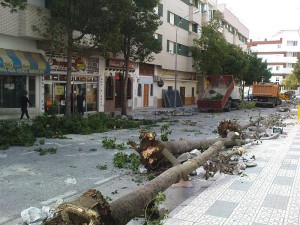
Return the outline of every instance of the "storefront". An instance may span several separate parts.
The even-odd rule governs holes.
[[[43,78],[50,75],[50,69],[49,65],[41,53],[32,52],[28,52],[16,50],[4,49],[0,48],[0,114],[3,115],[20,114],[20,100],[22,96],[23,90],[27,90],[29,94],[28,96],[33,105],[29,110],[32,113],[39,113],[42,111],[41,102],[41,97],[40,88]]]
[[[124,61],[117,59],[108,59],[106,62],[106,66],[104,74],[105,76],[103,87],[105,90],[105,97],[104,112],[113,112],[120,111],[122,106],[122,97],[123,79],[125,75]],[[132,98],[133,100],[133,83],[136,82],[136,63],[130,62],[128,66],[129,68],[129,74],[127,86],[127,106],[130,110],[133,106]]]
[[[86,112],[97,111],[98,107],[97,106],[98,103],[97,98],[98,94],[99,66],[99,58],[84,58],[75,56],[72,60],[72,73],[71,84],[72,100],[71,104],[72,108],[72,113],[77,112],[77,96],[81,91],[84,96],[84,111]],[[67,76],[67,61],[65,53],[53,53],[47,52],[46,57],[50,63],[51,71],[51,75],[44,80],[45,106],[45,111],[50,113],[63,114],[65,113],[66,94]]]

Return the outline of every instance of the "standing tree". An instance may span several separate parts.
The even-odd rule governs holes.
[[[193,40],[195,45],[190,49],[193,55],[196,70],[205,75],[211,75],[232,74],[237,80],[244,81],[243,84],[250,85],[254,82],[269,81],[271,75],[266,62],[262,62],[262,59],[257,57],[258,56],[250,51],[244,51],[239,47],[233,44],[228,43],[222,33],[219,32],[220,24],[217,14],[215,19],[202,27],[201,38]]]
[[[53,0],[49,2],[48,7],[50,11],[50,15],[41,17],[45,30],[42,31],[38,26],[34,27],[34,29],[40,32],[49,42],[48,47],[52,50],[57,50],[64,51],[67,56],[67,72],[66,95],[66,106],[65,115],[67,116],[71,115],[71,103],[72,99],[71,86],[72,58],[74,53],[85,52],[93,48],[97,48],[102,53],[107,50],[106,46],[112,46],[112,40],[114,35],[110,36],[116,29],[111,16],[110,15],[114,10],[113,4],[116,4],[116,0],[91,0],[87,1],[81,0]],[[96,41],[94,35],[90,35],[95,31],[93,30],[101,31],[101,37],[99,34]]]
[[[159,0],[123,0],[118,3],[123,5],[121,12],[123,13],[119,14],[121,23],[120,24],[120,35],[117,41],[117,43],[119,50],[123,55],[124,59],[125,76],[121,78],[122,96],[122,115],[127,115],[127,89],[129,65],[130,60],[141,62],[150,61],[154,59],[152,53],[159,53],[161,50],[161,45],[154,37],[154,33],[158,28],[161,23],[159,19],[159,15],[155,12],[154,8],[159,4]]]
[[[282,82],[282,84],[284,84],[285,85],[287,89],[297,89],[297,87],[299,82],[297,77],[296,74],[292,73],[288,75]]]
[[[194,63],[196,70],[197,70],[204,75],[221,74],[224,72],[223,64],[224,60],[227,56],[226,50],[228,45],[226,40],[222,34],[218,30],[220,26],[219,22],[216,20],[212,20],[211,22],[203,26],[201,32],[201,37],[194,40],[194,46],[190,48],[193,56]]]

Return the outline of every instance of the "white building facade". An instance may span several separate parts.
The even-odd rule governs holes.
[[[272,73],[271,82],[276,82],[280,84],[291,72],[292,74],[294,64],[297,63],[297,58],[300,54],[300,39],[299,35],[298,30],[281,30],[269,39],[265,39],[264,41],[256,41],[252,40],[248,43],[248,47],[266,62]]]
[[[221,31],[224,35],[228,42],[235,44],[244,48],[249,32],[247,28],[241,24],[237,18],[226,9],[225,5],[217,6],[217,0],[162,0],[156,10],[163,22],[154,35],[157,40],[162,44],[162,52],[153,56],[155,61],[143,63],[130,62],[129,81],[127,95],[128,109],[154,107],[174,107],[174,101],[174,96],[168,96],[164,93],[173,92],[176,88],[178,94],[177,99],[181,100],[181,105],[192,105],[196,103],[199,86],[203,85],[203,77],[196,73],[193,66],[193,59],[188,48],[193,45],[193,40],[200,37],[201,26],[210,21],[217,9],[223,14],[223,27]],[[35,105],[29,109],[29,114],[39,114],[49,110],[50,106],[55,104],[57,113],[64,113],[66,84],[66,57],[64,53],[44,51],[39,41],[43,39],[38,33],[33,31],[32,27],[39,19],[37,9],[44,11],[47,5],[47,0],[27,0],[28,4],[26,10],[11,14],[8,9],[0,8],[0,115],[20,115],[19,102],[22,90],[29,90],[29,100]],[[86,94],[85,111],[112,112],[121,110],[120,78],[124,73],[123,61],[121,54],[114,54],[108,60],[96,54],[88,58],[82,58],[78,56],[74,56],[72,64],[72,93],[73,97],[72,110],[76,111],[76,96],[81,90]],[[20,68],[7,66],[10,62],[18,65],[17,60],[20,64]]]

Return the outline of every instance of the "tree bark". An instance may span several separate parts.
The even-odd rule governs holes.
[[[69,28],[67,31],[67,75],[66,90],[65,109],[65,116],[70,116],[71,114],[71,106],[72,96],[72,92],[71,88],[72,88],[71,84],[72,70],[72,65],[73,47],[73,30]],[[74,0],[69,0],[69,6],[70,14],[71,16],[74,12]]]
[[[162,192],[164,191],[173,184],[179,182],[181,178],[188,175],[196,169],[200,167],[204,162],[211,158],[218,153],[221,149],[223,145],[222,141],[218,141],[207,150],[200,155],[195,158],[184,163],[180,165],[175,166],[167,170],[151,181],[142,187],[122,197],[111,203],[112,215],[113,221],[108,225],[124,225],[128,223],[133,218],[142,214],[145,208],[150,201],[155,197],[158,192]]]
[[[230,147],[232,146],[246,144],[245,140],[240,139],[222,138],[215,138],[200,140],[186,140],[174,141],[162,142],[155,139],[152,133],[143,131],[141,133],[144,137],[140,143],[140,147],[133,146],[141,156],[141,163],[149,168],[154,169],[158,167],[160,163],[164,161],[165,157],[162,153],[163,149],[167,149],[171,154],[175,155],[182,154],[190,151],[194,149],[206,150],[210,146],[218,141],[222,141],[225,147]],[[260,118],[257,119],[243,126],[241,126],[241,130],[243,130],[258,123],[262,119]],[[230,135],[234,134],[234,132],[227,134]]]

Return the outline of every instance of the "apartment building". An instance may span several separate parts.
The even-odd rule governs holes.
[[[198,38],[201,30],[201,24],[210,20],[216,7],[217,1],[215,0],[204,1],[192,0],[162,0],[160,5],[157,11],[161,17],[163,23],[158,29],[155,35],[162,43],[162,50],[160,54],[155,55],[155,60],[147,64],[154,66],[154,74],[153,78],[149,77],[150,86],[149,99],[149,106],[160,107],[174,107],[174,100],[169,102],[168,96],[163,96],[168,92],[175,93],[174,91],[176,88],[178,104],[175,106],[195,104],[197,92],[197,75],[193,67],[193,59],[189,51],[189,47],[193,45],[193,39]],[[140,97],[137,102],[137,107],[146,106],[142,103],[147,97],[147,92],[143,92],[143,96]],[[140,79],[143,80],[143,74],[140,72]]]
[[[221,13],[222,17],[223,17],[222,22],[222,27],[220,30],[223,34],[226,40],[230,43],[238,46],[245,50],[247,49],[247,43],[249,36],[249,29],[230,11],[226,8],[226,4],[218,4],[217,7],[218,12]]]
[[[248,43],[248,47],[266,62],[272,74],[271,80],[269,81],[280,83],[293,71],[293,65],[297,62],[297,58],[300,54],[300,39],[299,35],[298,30],[282,30],[273,35],[270,39],[266,39],[262,41],[258,41],[252,40]]]
[[[217,0],[162,0],[156,10],[163,22],[154,35],[162,45],[162,52],[155,55],[154,61],[142,63],[130,62],[127,98],[129,109],[147,107],[173,107],[174,105],[165,94],[169,92],[173,94],[176,88],[178,106],[196,104],[198,89],[203,83],[203,78],[193,69],[193,59],[188,48],[193,45],[193,39],[200,37],[201,26],[211,20],[217,9],[224,15],[222,32],[229,42],[243,47],[248,37],[248,29],[241,24],[224,6],[217,8]],[[32,30],[32,26],[38,21],[37,9],[44,10],[47,6],[47,0],[27,0],[28,5],[26,10],[11,14],[8,9],[0,8],[0,115],[19,115],[19,102],[22,90],[28,90],[30,99],[34,106],[28,109],[30,114],[37,114],[50,110],[51,106],[55,105],[55,112],[60,114],[64,113],[65,107],[66,79],[66,55],[61,52],[54,52],[44,51],[45,47],[41,45],[42,37]],[[72,63],[72,91],[73,95],[72,106],[74,112],[76,108],[76,96],[80,91],[84,92],[86,99],[84,106],[86,111],[112,112],[119,111],[121,107],[120,78],[124,73],[124,63],[121,54],[114,54],[108,59],[95,55],[84,58],[78,55],[74,55]]]

